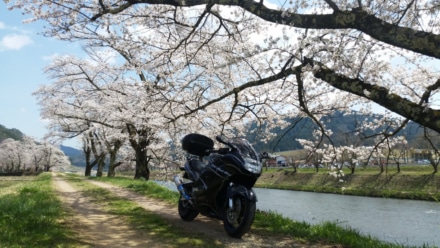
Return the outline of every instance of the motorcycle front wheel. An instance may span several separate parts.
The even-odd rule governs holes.
[[[180,199],[178,203],[178,212],[181,219],[185,221],[191,221],[195,218],[196,218],[199,213],[197,210],[195,210],[187,200],[184,200]]]
[[[239,194],[235,194],[232,199],[233,205],[232,209],[228,206],[226,207],[225,212],[223,219],[225,231],[231,236],[235,238],[241,238],[245,233],[249,231],[252,224],[254,220],[256,209],[256,202],[249,199]]]

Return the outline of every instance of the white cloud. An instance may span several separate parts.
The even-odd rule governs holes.
[[[6,27],[6,25],[2,22],[0,22],[0,29],[5,29]]]
[[[25,46],[33,43],[32,39],[29,36],[21,34],[11,34],[4,36],[0,41],[0,47],[4,50],[19,50],[23,47]]]
[[[263,3],[266,7],[270,9],[276,9],[274,10],[279,9],[280,9],[280,8],[279,4],[268,2],[270,1],[264,1]],[[258,2],[257,0],[256,2]]]

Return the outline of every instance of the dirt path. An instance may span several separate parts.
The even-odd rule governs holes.
[[[66,223],[76,230],[80,230],[81,240],[84,240],[84,247],[160,247],[164,247],[164,244],[154,240],[145,233],[140,231],[131,229],[129,225],[115,216],[105,212],[97,205],[93,203],[84,196],[61,177],[54,174],[55,188],[60,194],[62,200],[68,208],[72,211],[73,215],[72,223]],[[142,207],[167,219],[171,224],[177,228],[181,228],[204,234],[217,240],[227,247],[234,248],[252,248],[275,247],[325,247],[329,248],[335,246],[308,245],[288,239],[282,240],[271,237],[264,237],[256,235],[251,232],[245,235],[240,239],[231,238],[226,234],[220,221],[200,216],[191,222],[185,222],[180,219],[176,207],[138,194],[134,192],[109,184],[91,180],[90,182],[98,186],[108,189],[120,197],[136,202]]]
[[[94,247],[98,248],[105,247],[164,247],[153,243],[152,243],[148,236],[135,230],[133,230],[122,220],[113,215],[104,212],[101,207],[92,202],[80,192],[75,189],[68,183],[60,177],[54,177],[55,187],[59,193],[61,199],[68,209],[73,213],[73,217],[66,224],[78,232],[85,247]]]

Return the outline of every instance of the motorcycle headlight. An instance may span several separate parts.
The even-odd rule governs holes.
[[[251,158],[247,157],[248,158],[244,158],[245,163],[244,166],[249,172],[256,174],[261,174],[262,167],[260,162]]]

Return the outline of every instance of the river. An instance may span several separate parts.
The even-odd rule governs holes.
[[[256,188],[254,190],[258,197],[257,208],[261,210],[271,210],[297,221],[303,221],[313,224],[317,224],[326,221],[338,222],[342,227],[350,227],[359,231],[363,234],[368,234],[381,240],[392,243],[415,246],[421,246],[425,244],[433,246],[440,246],[440,203],[436,202],[378,198],[353,196],[284,190],[280,190]]]
[[[440,202],[435,202],[379,198],[353,196],[284,190],[253,188],[258,198],[257,208],[264,211],[273,211],[293,220],[313,224],[318,224],[327,221],[335,222],[344,227],[349,227],[358,231],[365,235],[370,235],[379,239],[387,242],[409,246],[416,246],[421,247],[423,244],[440,247]],[[164,183],[169,189],[176,190],[174,183]]]

